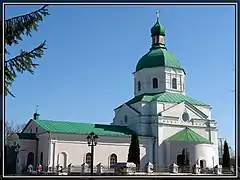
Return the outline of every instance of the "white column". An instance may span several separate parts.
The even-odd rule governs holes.
[[[50,158],[51,156],[50,161],[50,167],[51,165],[53,169],[55,169],[57,165],[57,161],[56,150],[56,143],[57,142],[53,141],[51,143],[51,154]]]
[[[47,157],[48,161],[47,159],[47,165],[48,167],[52,166],[51,162],[52,163],[51,159],[52,157],[52,150],[51,141],[49,138],[48,147],[48,159]]]

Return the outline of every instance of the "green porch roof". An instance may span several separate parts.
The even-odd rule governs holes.
[[[189,128],[187,126],[186,128],[178,132],[165,140],[168,141],[183,141],[188,142],[205,143],[212,143],[209,140],[198,134]]]
[[[150,102],[155,100],[159,102],[176,103],[180,103],[185,101],[191,104],[201,106],[210,106],[200,101],[194,99],[188,96],[184,95],[180,93],[162,92],[163,93],[148,94],[144,94],[137,96],[136,96],[127,102],[125,103],[128,105],[130,105],[141,101],[144,102]],[[122,107],[122,105],[115,108],[117,109],[121,107]]]
[[[92,132],[93,132],[99,135],[114,136],[129,136],[134,133],[134,132],[127,128],[128,127],[122,126],[111,125],[97,124],[84,123],[76,122],[60,121],[46,120],[35,120],[36,123],[41,127],[48,132],[61,133],[81,134],[88,134]]]

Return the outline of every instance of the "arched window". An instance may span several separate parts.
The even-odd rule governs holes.
[[[142,82],[138,81],[138,86],[137,84],[138,90],[139,91],[141,91],[141,83]]]
[[[125,124],[128,123],[128,116],[126,114],[124,117],[124,122]]]
[[[87,153],[86,156],[86,165],[87,163],[90,167],[91,165],[91,159],[92,161],[91,153]]]
[[[173,89],[177,89],[177,80],[178,79],[174,78],[172,80],[172,87]]]
[[[117,162],[117,155],[113,153],[112,155],[111,153],[110,160],[110,168],[113,168],[114,166]]]
[[[63,168],[66,168],[67,166],[67,162],[68,164],[67,160],[67,156],[66,152],[61,152],[60,154],[59,152],[58,159],[58,165],[59,163],[62,167],[63,165]]]
[[[153,85],[153,89],[159,88],[158,87],[158,79],[157,78],[153,78],[152,81]]]

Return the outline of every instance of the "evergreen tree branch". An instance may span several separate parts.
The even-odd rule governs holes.
[[[44,50],[46,49],[46,41],[45,41],[31,51],[27,51],[21,50],[20,55],[19,55],[4,62],[5,70],[5,93],[6,95],[9,94],[14,97],[14,95],[10,92],[9,88],[12,84],[14,80],[17,76],[17,72],[22,73],[26,71],[30,72],[32,74],[34,73],[34,69],[40,64],[33,63],[33,59],[41,58],[44,54]]]
[[[21,35],[32,36],[31,33],[33,31],[38,31],[38,22],[43,21],[43,17],[49,15],[47,7],[47,4],[39,9],[33,12],[26,14],[18,16],[5,20],[5,25],[4,29],[5,31],[4,35],[5,41],[5,55],[9,53],[6,48],[7,45],[10,46],[14,44],[18,44],[19,42],[23,40]],[[46,43],[45,41],[31,51],[27,51],[21,50],[19,55],[18,55],[13,58],[7,60],[6,59],[4,63],[5,85],[4,83],[5,89],[5,95],[9,94],[14,97],[14,96],[10,91],[9,89],[12,85],[14,81],[17,76],[17,72],[22,73],[26,71],[30,72],[32,74],[34,73],[34,69],[39,65],[35,63],[34,64],[33,60],[39,58],[41,58],[44,54],[44,52]]]
[[[10,45],[10,46],[13,44],[18,44],[18,40],[22,40],[21,34],[22,35],[26,34],[27,36],[31,36],[31,30],[38,31],[38,23],[44,19],[42,18],[48,15],[49,15],[47,7],[47,5],[46,5],[41,8],[35,11],[24,15],[18,16],[5,20],[5,44]]]

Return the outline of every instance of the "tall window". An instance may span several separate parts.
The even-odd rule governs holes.
[[[38,133],[38,128],[36,126],[36,133]]]
[[[87,163],[90,167],[91,164],[91,162],[92,156],[91,158],[91,153],[87,153],[86,156],[86,165]]]
[[[32,127],[30,130],[30,133],[32,133]]]
[[[40,164],[43,165],[43,152],[41,152],[40,157]]]
[[[172,87],[173,89],[177,89],[177,80],[178,79],[174,78],[172,80]]]
[[[138,81],[138,86],[137,84],[138,90],[139,91],[141,91],[141,83],[142,82]]]
[[[117,162],[117,155],[115,154],[111,154],[110,159],[110,168],[113,168],[114,166]]]
[[[159,88],[158,87],[158,79],[157,78],[153,78],[152,81],[153,85],[153,89]]]
[[[128,123],[128,116],[126,114],[124,117],[124,122],[125,124]]]

